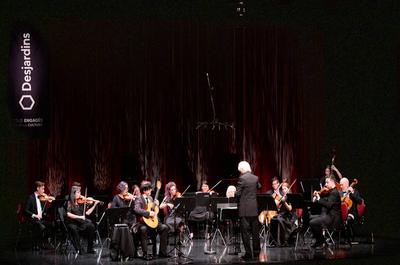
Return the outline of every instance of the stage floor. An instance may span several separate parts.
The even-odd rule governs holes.
[[[100,246],[96,248],[96,254],[85,254],[77,256],[72,254],[68,255],[64,255],[57,253],[53,250],[34,251],[28,250],[11,250],[5,251],[1,257],[1,264],[56,264],[60,265],[67,264],[157,264],[189,263],[194,264],[239,264],[248,263],[255,264],[260,263],[327,264],[387,264],[388,261],[392,264],[398,264],[399,256],[399,252],[398,248],[400,240],[383,238],[377,238],[373,244],[369,243],[360,243],[352,246],[342,245],[336,248],[332,246],[319,250],[304,247],[296,250],[292,247],[263,247],[259,258],[251,261],[242,261],[240,258],[243,252],[236,255],[233,254],[233,247],[225,247],[219,242],[213,244],[212,250],[216,250],[214,254],[205,254],[205,249],[204,240],[199,239],[195,239],[181,250],[188,257],[192,260],[182,258],[180,260],[164,258],[154,259],[150,261],[146,261],[140,258],[124,261],[115,262],[110,259],[109,250],[105,247],[100,257]],[[173,249],[174,245],[170,245],[169,250]]]

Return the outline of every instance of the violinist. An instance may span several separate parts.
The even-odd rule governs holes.
[[[342,203],[346,203],[349,199],[350,200],[352,204],[351,206],[348,202],[347,205],[348,209],[348,213],[346,221],[345,220],[346,237],[350,240],[354,239],[354,224],[357,223],[359,218],[357,209],[357,205],[362,203],[363,201],[362,197],[360,195],[359,191],[354,188],[355,187],[350,186],[349,181],[348,179],[344,177],[340,181],[340,187],[341,189],[340,194],[342,199]]]
[[[112,202],[111,203],[111,208],[117,208],[128,207],[132,208],[130,209],[125,217],[124,216],[122,221],[121,219],[120,222],[125,223],[131,226],[136,223],[136,217],[134,213],[134,205],[136,197],[132,194],[128,192],[128,185],[125,181],[121,181],[117,186],[116,188],[118,192],[113,198]]]
[[[288,240],[290,236],[293,231],[295,219],[293,213],[293,209],[291,204],[287,202],[287,195],[290,191],[289,190],[289,183],[285,182],[281,184],[282,195],[278,202],[278,215],[274,216],[271,220],[271,233],[276,242],[278,246],[288,246]]]
[[[170,231],[174,233],[177,228],[179,235],[179,242],[182,243],[183,241],[183,237],[184,225],[182,217],[175,211],[175,206],[174,204],[176,199],[182,196],[177,190],[176,183],[172,182],[167,183],[165,187],[164,199],[160,205],[160,209],[162,209],[164,214],[164,223],[169,227]]]
[[[335,178],[331,176],[325,179],[325,187],[320,190],[319,192],[315,191],[313,201],[314,202],[322,206],[321,214],[312,216],[309,224],[316,241],[312,246],[314,248],[321,247],[324,243],[324,239],[322,231],[324,227],[330,229],[339,227],[341,223],[341,201],[339,193],[336,187]]]
[[[87,235],[87,253],[95,253],[93,248],[93,244],[95,236],[95,227],[91,220],[85,217],[90,215],[100,201],[96,200],[91,201],[90,207],[87,199],[81,195],[81,187],[77,186],[71,186],[70,199],[68,202],[67,211],[67,227],[68,227],[72,237],[72,242],[76,251],[80,254],[83,254],[83,250],[80,243],[80,233],[82,232]]]
[[[40,181],[35,181],[35,191],[28,197],[26,205],[25,212],[31,224],[33,237],[35,240],[32,241],[34,242],[33,249],[38,250],[41,248],[46,247],[47,242],[46,241],[52,233],[53,228],[53,224],[45,220],[45,216],[46,214],[45,209],[48,202],[49,202],[48,197],[44,192],[45,190],[45,183]]]

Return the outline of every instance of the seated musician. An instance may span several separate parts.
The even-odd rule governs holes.
[[[275,196],[278,196],[279,199],[282,196],[281,185],[279,182],[279,179],[277,177],[273,177],[271,180],[271,189],[266,192],[266,194],[270,194],[271,195],[275,198]]]
[[[334,174],[335,172],[339,179],[342,179],[342,177],[343,177],[340,171],[333,165],[328,165],[325,167],[324,174],[325,174],[320,180],[320,185],[322,188],[325,184],[326,177],[327,178],[332,176],[335,180],[336,182],[336,176]]]
[[[320,190],[319,192],[315,191],[313,201],[314,202],[322,206],[322,210],[320,215],[311,216],[311,219],[309,223],[312,232],[316,240],[316,242],[311,246],[314,248],[319,247],[324,244],[325,241],[323,235],[323,228],[331,229],[340,227],[341,221],[341,201],[339,193],[336,188],[335,179],[332,175],[325,180],[325,188]]]
[[[43,247],[46,247],[46,241],[51,235],[53,228],[52,223],[47,221],[45,217],[45,209],[48,202],[42,198],[45,197],[45,183],[40,181],[35,181],[35,191],[28,197],[25,209],[25,213],[30,221],[32,228],[32,232],[34,240],[33,250],[38,250]]]
[[[278,214],[271,219],[271,233],[276,242],[278,246],[288,246],[288,240],[290,236],[293,231],[294,225],[294,217],[291,204],[287,202],[287,196],[286,196],[289,192],[289,184],[285,182],[281,184],[282,196],[277,202]]]
[[[174,206],[175,199],[181,196],[177,189],[176,184],[173,182],[166,183],[164,197],[163,201],[160,206],[160,209],[162,209],[164,214],[164,223],[169,227],[169,231],[174,233],[176,229],[179,231],[179,242],[183,242],[183,237],[184,223],[182,218],[179,213],[175,211],[175,204]]]
[[[136,198],[134,195],[128,192],[128,185],[125,181],[121,181],[117,186],[117,189],[119,193],[114,196],[112,201],[111,204],[111,208],[131,207],[131,209],[124,218],[119,222],[127,224],[131,227],[135,222],[136,224],[136,217],[134,213],[134,202]]]
[[[189,226],[191,231],[194,231],[194,223],[192,222],[199,222],[208,221],[206,222],[213,220],[214,214],[209,208],[208,205],[203,205],[203,202],[196,201],[196,205],[194,209],[190,212],[188,219],[190,222],[189,221]],[[217,193],[211,190],[210,189],[207,181],[203,179],[202,183],[200,192],[199,190],[196,194],[201,193],[208,193],[217,195]],[[190,237],[192,238],[194,233],[190,233]]]
[[[76,250],[79,254],[83,254],[83,250],[80,243],[80,233],[82,232],[86,234],[87,238],[87,253],[95,253],[93,248],[93,244],[95,237],[95,227],[91,220],[85,217],[91,215],[97,205],[101,201],[94,200],[92,201],[86,200],[86,198],[81,195],[81,187],[77,186],[71,186],[70,199],[68,202],[67,211],[67,218],[66,220],[68,229],[71,233],[73,244]]]
[[[142,182],[141,187],[140,185],[141,196],[135,200],[135,205],[134,209],[137,216],[137,222],[134,227],[134,231],[139,233],[143,254],[143,258],[146,260],[150,260],[153,258],[148,254],[147,243],[147,239],[149,235],[152,239],[153,245],[153,256],[156,256],[156,237],[158,233],[160,237],[160,242],[159,253],[158,257],[169,257],[167,252],[168,234],[169,229],[168,226],[159,222],[157,227],[153,229],[147,225],[143,222],[143,218],[158,218],[156,213],[152,210],[147,210],[147,206],[149,203],[160,204],[157,200],[153,201],[153,199],[150,195],[152,190],[151,183],[146,181],[147,182]]]
[[[349,180],[345,177],[340,180],[340,186],[341,190],[340,193],[342,200],[342,202],[347,203],[348,211],[348,213],[346,221],[345,220],[346,235],[349,241],[353,240],[354,238],[354,226],[359,220],[358,212],[357,209],[357,205],[362,203],[363,201],[362,197],[360,195],[359,191],[355,189],[351,186],[349,184]],[[350,204],[351,201],[351,206]]]

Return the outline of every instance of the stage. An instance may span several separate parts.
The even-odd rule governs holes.
[[[126,260],[112,261],[109,255],[109,249],[105,247],[100,257],[100,246],[96,246],[96,254],[85,254],[77,256],[73,254],[61,254],[57,253],[52,249],[39,251],[23,250],[6,251],[2,256],[1,264],[110,264],[154,264],[183,263],[187,262],[193,264],[232,264],[249,263],[254,264],[261,263],[326,264],[385,264],[389,262],[393,264],[399,259],[399,255],[397,248],[399,239],[377,238],[374,243],[361,242],[351,245],[329,246],[320,250],[311,249],[306,246],[296,250],[292,247],[263,247],[259,259],[255,259],[250,261],[243,261],[240,257],[244,252],[234,255],[231,247],[226,248],[219,242],[213,244],[212,250],[215,250],[215,254],[204,254],[204,240],[200,239],[195,239],[182,249],[183,254],[192,260],[182,258],[179,260],[164,258],[159,258],[148,261],[138,258]],[[168,250],[173,249],[172,239]]]

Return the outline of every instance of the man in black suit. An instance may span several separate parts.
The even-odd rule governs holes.
[[[359,220],[357,205],[362,204],[363,200],[361,196],[360,195],[359,191],[354,188],[349,184],[349,180],[347,178],[343,177],[340,181],[340,189],[341,187],[340,195],[344,202],[348,202],[349,199],[351,203],[352,201],[352,205],[348,209],[348,213],[345,222],[346,236],[349,242],[354,239],[354,226]],[[349,206],[349,204],[346,205]]]
[[[140,237],[140,241],[142,246],[143,256],[144,260],[150,260],[153,258],[148,254],[147,247],[147,238],[149,234],[152,238],[153,246],[153,256],[157,255],[156,254],[156,237],[158,233],[160,237],[159,258],[169,257],[167,251],[168,237],[168,233],[169,229],[168,226],[159,222],[157,227],[154,229],[148,226],[141,221],[145,217],[157,217],[155,211],[147,211],[147,204],[154,201],[150,195],[152,190],[151,184],[148,182],[143,182],[140,187],[141,195],[140,197],[136,198],[134,210],[137,216],[138,222],[133,226],[134,233],[138,232]],[[159,201],[156,200],[154,202],[157,206]]]
[[[240,228],[243,242],[245,250],[245,254],[241,258],[245,260],[249,260],[253,258],[258,258],[260,251],[260,247],[258,215],[258,211],[256,195],[257,190],[260,186],[258,177],[251,173],[251,169],[249,163],[245,161],[241,161],[238,166],[238,169],[241,174],[239,178],[237,189],[235,195],[238,201],[238,206],[240,221]],[[251,248],[250,237],[250,232],[252,237],[253,248]]]
[[[34,250],[38,250],[42,247],[48,242],[44,241],[50,236],[52,227],[51,223],[45,220],[45,210],[46,202],[39,199],[42,194],[43,196],[45,189],[45,183],[40,181],[35,181],[35,191],[28,197],[25,209],[25,213],[29,219],[32,226],[32,230],[34,246],[33,245]]]
[[[316,242],[311,246],[315,248],[320,247],[325,241],[322,233],[323,228],[331,229],[340,227],[341,223],[341,199],[338,191],[336,187],[334,175],[326,178],[325,183],[325,187],[327,191],[324,197],[322,191],[320,195],[320,193],[315,191],[313,201],[318,204],[322,206],[321,215],[312,216],[310,222],[310,227],[315,238]]]

